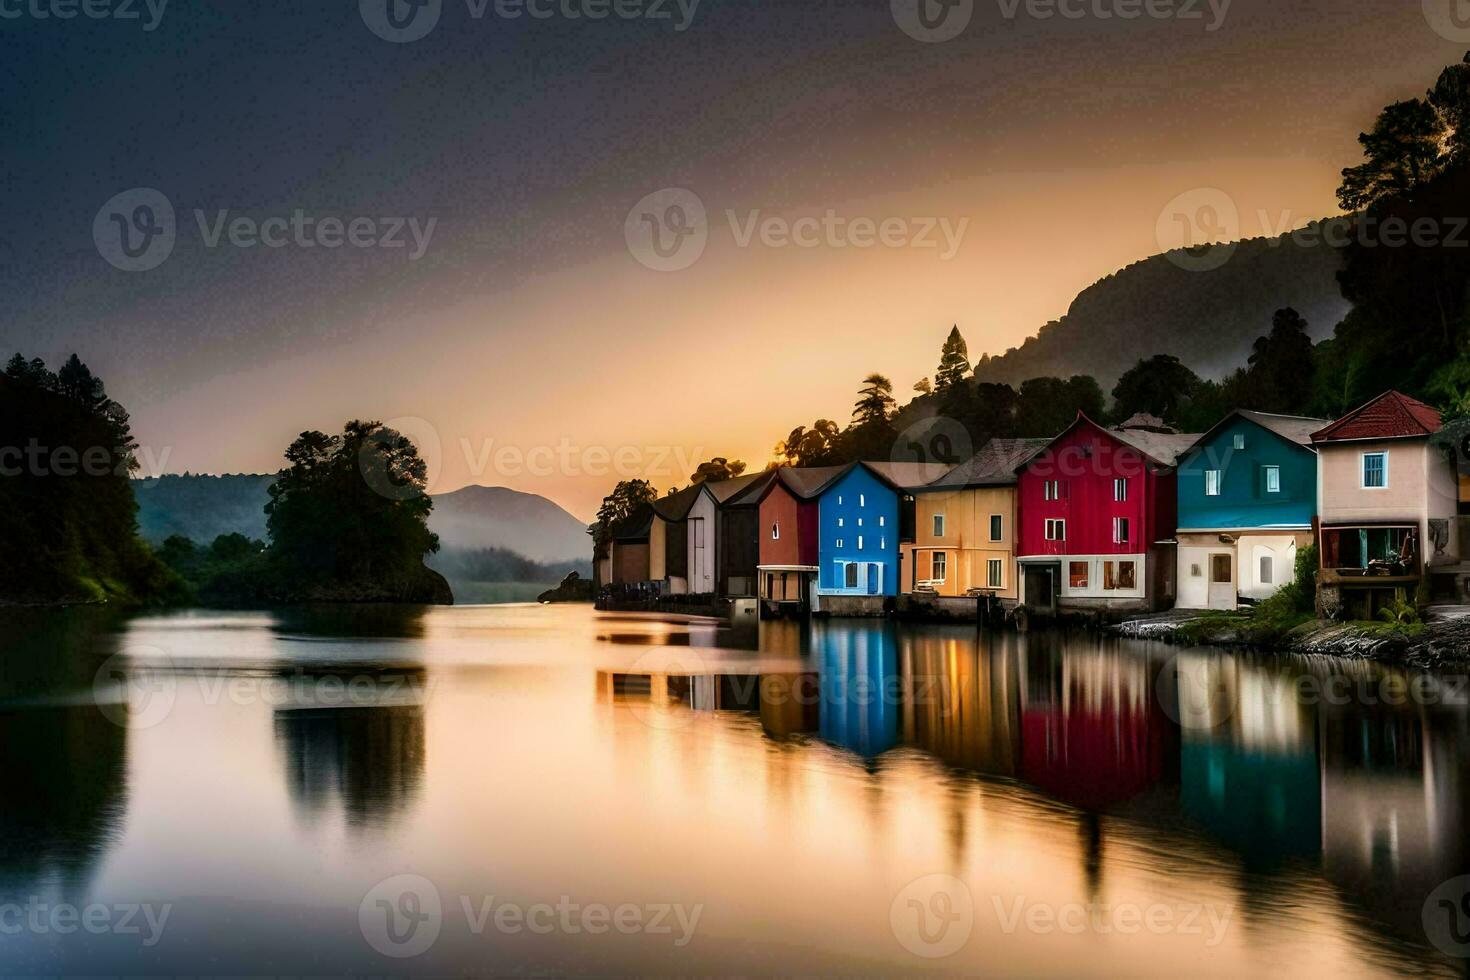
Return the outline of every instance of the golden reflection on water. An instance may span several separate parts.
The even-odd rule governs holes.
[[[388,875],[423,874],[445,895],[701,904],[698,938],[678,950],[654,936],[473,936],[448,930],[412,972],[590,972],[955,971],[1035,975],[1454,972],[1459,965],[1427,946],[1422,918],[1426,895],[1466,869],[1464,788],[1470,736],[1464,704],[1369,703],[1408,674],[1380,666],[1256,658],[1058,634],[980,635],[972,629],[855,621],[775,622],[736,632],[699,619],[600,615],[581,608],[476,607],[393,613],[347,624],[328,616],[194,615],[12,632],[0,665],[0,750],[9,789],[0,810],[0,894],[42,887],[119,899],[142,894],[180,902],[177,945],[142,963],[113,948],[12,946],[27,967],[192,967],[211,956],[262,966],[259,936],[283,950],[311,948],[320,970],[386,969],[352,926],[360,898]],[[85,698],[98,662],[121,650],[135,667],[167,665],[178,691],[166,720],[142,729],[103,723]],[[958,878],[973,901],[972,932],[950,956],[930,960],[902,940],[906,888],[932,874]],[[1025,924],[1029,909],[1063,913],[1081,904],[1109,910],[1131,905],[1177,916],[1173,928],[1124,933],[1106,916],[1076,931]],[[230,698],[197,677],[207,666],[254,696]],[[1356,692],[1348,698],[1302,696],[1304,681]],[[323,694],[357,679],[358,700],[342,706]],[[267,682],[299,676],[314,683],[278,696]]]

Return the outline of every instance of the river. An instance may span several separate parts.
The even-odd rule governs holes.
[[[1086,976],[1460,974],[1470,945],[1470,752],[1470,711],[1462,679],[1356,662],[1272,657],[1061,633],[979,634],[973,628],[834,621],[732,630],[706,620],[597,613],[586,607],[488,606],[122,616],[96,611],[8,612],[0,623],[0,974],[188,974],[965,973]]]

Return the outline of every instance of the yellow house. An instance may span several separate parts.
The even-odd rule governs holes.
[[[915,498],[915,541],[903,546],[903,591],[960,597],[990,591],[1002,599],[1017,599],[1015,553],[1016,469],[1050,443],[1044,439],[993,439],[974,457],[933,483],[912,492]]]

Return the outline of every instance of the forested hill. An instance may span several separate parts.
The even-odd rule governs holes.
[[[274,475],[239,474],[218,476],[185,474],[135,480],[133,487],[138,506],[139,531],[145,539],[156,544],[174,535],[179,535],[206,545],[220,535],[239,533],[253,540],[267,539],[265,507]]]
[[[1151,256],[1097,282],[1078,295],[1065,316],[1042,327],[1037,336],[1001,355],[984,358],[974,367],[977,380],[1018,385],[1032,377],[1093,375],[1106,391],[1140,359],[1159,354],[1174,355],[1202,376],[1217,379],[1244,364],[1277,309],[1292,306],[1307,319],[1314,342],[1329,338],[1349,308],[1335,276],[1341,265],[1340,250],[1325,244],[1300,245],[1288,237],[1242,240],[1222,266],[1205,271],[1188,268],[1189,255],[1165,254]]]

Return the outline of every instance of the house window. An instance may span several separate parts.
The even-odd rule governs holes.
[[[844,587],[850,589],[856,589],[858,586],[858,565],[855,563],[847,563],[844,567]]]
[[[1202,569],[1201,565],[1197,563],[1193,563],[1191,566],[1191,578],[1198,578],[1202,577]]]
[[[1377,452],[1375,453],[1363,453],[1362,458],[1362,488],[1367,489],[1379,489],[1388,487],[1388,452]]]
[[[1267,493],[1280,493],[1280,470],[1279,466],[1266,466],[1264,470],[1265,478],[1265,489]]]
[[[1116,502],[1126,502],[1128,499],[1128,479],[1124,478],[1118,478],[1114,480],[1114,498]]]
[[[886,550],[886,536],[880,536],[880,550]]]
[[[1044,481],[1044,499],[1048,501],[1055,501],[1061,499],[1061,481],[1057,480]]]
[[[865,494],[860,494],[859,499],[859,507],[866,507],[865,500]]]
[[[837,498],[837,503],[839,506],[843,504],[843,497],[839,494]]]
[[[861,528],[864,524],[864,520],[861,517],[857,519],[857,526]]]
[[[945,516],[941,514],[935,514],[933,517],[933,536],[937,538],[943,538],[945,534]]]
[[[1132,590],[1136,588],[1136,563],[1131,561],[1113,562],[1104,562],[1104,591]]]
[[[844,547],[844,543],[843,539],[835,539],[835,546],[837,549],[841,549]]]
[[[1060,519],[1047,519],[1045,522],[1045,540],[1052,541],[1065,541],[1065,521]]]
[[[990,515],[990,541],[997,542],[1003,540],[1003,515]]]
[[[1208,496],[1221,496],[1222,471],[1218,470],[1207,470],[1205,473],[1205,494]]]
[[[988,587],[998,589],[1003,587],[1003,571],[1004,565],[1002,560],[996,559],[990,559],[987,563],[987,581]]]
[[[1260,571],[1259,580],[1261,584],[1273,584],[1273,564],[1271,556],[1262,556],[1260,560]]]
[[[931,575],[932,581],[941,583],[946,580],[947,564],[947,555],[942,552],[933,552],[932,559]]]
[[[886,516],[880,516],[878,520],[878,526],[882,527],[886,526]]]
[[[1235,434],[1233,438],[1233,448],[1236,450],[1245,450],[1245,438],[1244,434]]]
[[[1130,527],[1128,518],[1115,517],[1113,520],[1113,540],[1115,544],[1128,544]]]
[[[1074,590],[1086,590],[1089,586],[1089,575],[1090,567],[1088,562],[1084,561],[1069,562],[1069,587]]]
[[[859,535],[857,539],[857,546],[858,550],[862,550],[864,540],[862,535]]]
[[[780,536],[780,526],[778,521],[772,525],[771,536],[773,540],[779,540]]]

